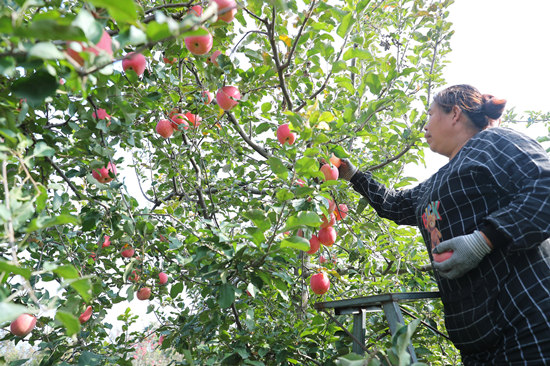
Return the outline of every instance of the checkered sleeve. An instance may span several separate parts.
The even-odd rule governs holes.
[[[370,204],[377,212],[380,216],[394,221],[398,224],[405,225],[416,225],[417,223],[415,212],[416,208],[415,189],[398,190],[390,189],[373,179],[371,172],[357,172],[351,180],[352,185],[355,190],[368,200]]]

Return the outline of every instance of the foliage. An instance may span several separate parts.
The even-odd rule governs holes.
[[[0,133],[2,242],[0,246],[0,322],[5,325],[23,311],[38,315],[38,324],[27,340],[39,349],[41,364],[131,364],[135,344],[152,335],[129,330],[139,317],[129,309],[118,316],[124,330],[116,336],[107,315],[119,304],[134,300],[136,290],[147,285],[154,290],[146,311],[159,319],[155,333],[165,337],[162,347],[182,355],[180,364],[274,365],[279,364],[332,365],[351,350],[351,338],[312,306],[314,302],[395,291],[429,290],[436,286],[425,266],[428,260],[417,231],[380,219],[344,181],[323,181],[318,164],[332,155],[348,158],[386,184],[400,189],[414,180],[400,175],[404,164],[423,162],[421,137],[426,108],[434,89],[442,84],[441,73],[452,33],[446,18],[450,0],[242,1],[232,23],[216,20],[216,8],[204,2],[202,18],[187,13],[193,3],[114,1],[9,0],[0,11]],[[308,239],[318,230],[322,216],[327,214],[328,198],[351,207],[348,217],[337,223],[337,244],[308,256]],[[429,331],[419,330],[412,340],[422,351],[422,359],[435,365],[451,363],[457,355],[446,340]],[[155,125],[174,109],[201,115],[201,125],[178,130],[168,140],[155,133]],[[214,49],[223,51],[216,65],[186,50],[183,39],[191,35],[204,35],[203,25],[214,36]],[[235,109],[224,112],[213,103],[206,106],[200,92],[215,91],[226,84],[238,87],[243,97]],[[391,349],[390,337],[380,337],[388,327],[379,314],[372,315],[367,336],[377,349]],[[144,75],[123,71],[120,62],[130,52],[143,52],[148,62]],[[329,273],[332,287],[322,298],[309,291],[308,278],[318,270]],[[441,304],[432,302],[415,305],[414,314],[431,314],[426,320],[442,328]],[[278,126],[288,122],[297,136],[296,144],[280,146],[274,135]],[[119,171],[110,183],[100,183],[91,172],[113,162]],[[101,39],[104,29],[113,38],[113,55],[88,50]],[[77,318],[89,304],[93,307],[92,319],[81,325]],[[126,244],[137,250],[133,258],[122,258],[120,252]],[[161,270],[170,276],[167,285],[157,283]],[[110,236],[110,245],[103,248],[104,236]],[[2,340],[21,340],[7,333]],[[99,119],[102,108],[111,118]],[[320,255],[333,259],[320,264]],[[350,319],[338,318],[349,327]]]

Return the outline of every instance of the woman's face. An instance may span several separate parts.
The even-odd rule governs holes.
[[[453,110],[449,113],[445,113],[438,104],[434,102],[431,105],[428,111],[429,118],[427,123],[424,127],[426,140],[431,150],[437,153],[441,154],[450,158],[453,152],[454,147],[452,143],[452,137],[456,132],[453,128]]]

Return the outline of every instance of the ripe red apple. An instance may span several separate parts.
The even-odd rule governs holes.
[[[35,316],[26,313],[19,316],[11,323],[10,327],[10,331],[14,336],[24,337],[30,333],[34,329],[37,320]]]
[[[160,272],[159,275],[159,284],[166,284],[168,281],[168,277],[166,273],[162,272]]]
[[[324,294],[329,290],[330,286],[330,281],[328,277],[325,273],[321,272],[320,272],[311,276],[310,281],[310,286],[313,292],[318,295],[322,295]]]
[[[320,227],[321,228],[326,228],[335,224],[336,219],[334,213],[330,213],[328,220],[324,214]]]
[[[105,235],[104,237],[104,241],[102,245],[103,248],[110,246],[111,242],[110,241],[110,236]]]
[[[319,258],[319,262],[322,264],[327,262],[327,260],[322,254]]]
[[[105,119],[110,120],[111,116],[107,113],[105,109],[99,108],[98,108],[96,114],[96,111],[92,112],[92,117],[98,119],[98,120]]]
[[[82,52],[89,52],[95,54],[96,56],[100,54],[100,52],[106,52],[111,58],[113,54],[112,45],[112,40],[109,34],[104,30],[102,36],[97,44],[89,47],[84,47],[82,42],[76,42],[83,46]],[[84,65],[84,60],[80,53],[70,47],[68,47],[66,51],[68,55],[80,65]],[[73,42],[69,42],[69,46]]]
[[[193,114],[190,112],[186,112],[184,115],[191,125],[192,124],[195,128],[198,127],[201,123],[199,122],[203,120],[202,119],[198,114]]]
[[[296,184],[301,187],[304,187],[306,182],[302,179],[298,179],[295,181],[295,185]]]
[[[341,164],[341,159],[337,157],[333,154],[329,160],[332,164],[334,166],[337,168],[339,168]]]
[[[170,117],[171,122],[173,129],[179,129],[181,130],[182,128],[186,130],[188,129],[189,125],[187,117],[182,113],[177,113],[175,114],[171,114]]]
[[[193,6],[189,9],[188,14],[191,14],[196,16],[199,17],[202,15],[203,10],[201,6],[200,5],[196,5],[194,6]]]
[[[320,242],[317,236],[316,235],[312,235],[311,239],[309,240],[310,246],[310,250],[306,252],[309,254],[314,254],[319,250],[320,246]]]
[[[130,52],[122,61],[122,67],[125,72],[129,69],[133,70],[138,76],[142,75],[146,69],[147,61],[144,55],[138,53]]]
[[[108,174],[111,173],[116,176],[117,172],[115,165],[110,162],[109,162],[107,166],[108,167],[102,167],[101,169],[97,169],[92,171],[92,176],[101,183],[107,183],[113,180],[113,178]]]
[[[202,27],[207,33],[206,35],[189,36],[184,38],[184,40],[186,47],[192,54],[197,55],[204,55],[210,51],[212,47],[213,43],[213,38],[206,28]]]
[[[447,251],[439,254],[433,253],[432,254],[435,262],[442,262],[447,260],[451,257],[454,252],[454,251],[450,250],[452,251]]]
[[[330,199],[328,203],[329,203],[328,208],[328,212],[330,213],[334,212],[336,208],[336,204],[334,200]]]
[[[281,124],[277,129],[276,134],[277,138],[281,145],[288,143],[288,145],[292,145],[295,141],[296,135],[292,133],[288,124]]]
[[[81,324],[82,324],[88,321],[90,318],[92,314],[92,306],[88,306],[84,312],[79,316],[79,320]]]
[[[233,86],[226,86],[219,89],[216,95],[216,99],[217,103],[224,111],[228,111],[235,107],[238,103],[241,98],[241,94],[237,88]]]
[[[122,249],[121,254],[123,257],[128,258],[132,257],[134,255],[135,251],[133,247],[128,244],[125,244]]]
[[[136,283],[139,281],[140,277],[138,273],[139,269],[138,271],[134,270],[132,270],[132,272],[128,278],[128,281]]]
[[[217,59],[218,56],[222,54],[222,52],[218,50],[216,50],[207,58],[207,62],[211,62],[214,65],[218,67],[219,67],[219,64],[216,59]]]
[[[214,94],[209,91],[202,91],[201,96],[203,100],[205,105],[207,105],[211,103],[214,98]]]
[[[334,211],[336,218],[337,221],[344,219],[347,215],[348,209],[347,205],[343,204],[339,204],[337,209]]]
[[[335,242],[337,234],[333,226],[327,226],[329,227],[321,228],[319,231],[317,235],[321,244],[325,245],[326,246],[332,246]]]
[[[167,138],[171,137],[174,131],[173,128],[172,124],[169,120],[163,119],[162,119],[157,123],[156,128],[156,132],[160,135],[165,138]]]
[[[234,19],[235,15],[237,12],[237,5],[235,0],[213,0],[218,6],[218,19],[222,20],[228,23],[229,23]]]
[[[339,175],[339,173],[338,168],[334,167],[331,167],[330,164],[323,164],[320,169],[322,173],[323,173],[325,177],[325,181],[332,180],[337,180]]]
[[[137,298],[140,300],[146,300],[150,298],[151,293],[151,289],[148,287],[143,287],[137,291]]]

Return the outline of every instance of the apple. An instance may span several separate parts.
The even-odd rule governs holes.
[[[322,254],[319,258],[319,262],[322,264],[327,262],[327,260]]]
[[[132,282],[137,283],[139,281],[140,277],[138,273],[139,269],[138,271],[134,270],[132,270],[132,272],[128,278],[129,281]]]
[[[238,103],[241,98],[241,94],[237,88],[233,86],[226,86],[219,89],[216,95],[216,99],[217,103],[224,111],[228,111],[235,107]]]
[[[105,235],[104,237],[104,241],[102,245],[102,249],[103,248],[110,246],[111,242],[110,241],[110,236]]]
[[[310,250],[306,252],[309,254],[315,254],[320,248],[320,242],[317,236],[316,235],[312,235],[311,239],[309,240],[310,246]]]
[[[336,208],[336,204],[334,200],[330,199],[329,201],[328,199],[328,212],[330,213],[334,212]]]
[[[207,105],[211,103],[214,98],[214,96],[212,92],[208,91],[202,91],[201,93],[201,97],[205,105]]]
[[[213,38],[206,28],[202,27],[202,29],[208,33],[204,35],[191,36],[185,37],[184,40],[186,47],[193,55],[204,55],[208,53],[211,49],[213,45]]]
[[[347,215],[348,209],[347,205],[343,204],[339,204],[337,209],[334,211],[335,217],[336,215],[336,220],[339,220],[337,221],[344,219]]]
[[[321,228],[319,231],[317,235],[321,244],[325,245],[326,246],[331,246],[335,243],[336,237],[336,232],[333,226],[327,226],[329,227]]]
[[[218,50],[216,50],[207,58],[207,62],[211,62],[214,65],[218,67],[219,67],[219,63],[216,60],[218,56],[222,54],[222,52]]]
[[[320,228],[326,228],[335,224],[336,219],[334,213],[332,213],[329,215],[329,219],[324,215],[321,223]]]
[[[10,328],[10,332],[14,335],[20,337],[24,337],[30,333],[34,329],[37,320],[35,316],[26,313],[20,315],[11,323]]]
[[[194,6],[193,6],[189,9],[188,14],[191,14],[196,16],[199,17],[202,15],[203,10],[201,6],[200,5],[196,5]]]
[[[167,64],[171,64],[170,65],[176,62],[177,60],[178,59],[174,57],[170,59],[170,58],[163,57],[163,61]]]
[[[143,287],[137,291],[137,298],[140,300],[146,300],[150,298],[151,293],[151,289],[148,287]]]
[[[333,154],[329,160],[331,164],[337,168],[339,168],[341,164],[341,159],[337,157]]]
[[[330,164],[323,164],[320,169],[322,173],[323,173],[325,177],[325,181],[333,180],[337,180],[339,175],[339,172],[337,167],[331,167]]]
[[[132,257],[134,255],[135,251],[133,247],[128,244],[125,244],[122,249],[121,254],[123,257],[128,258]]]
[[[79,316],[79,320],[81,324],[82,324],[88,321],[90,318],[92,314],[92,306],[88,306],[84,312]]]
[[[295,185],[296,184],[301,187],[304,187],[306,183],[303,179],[298,179],[295,181]]]
[[[98,120],[105,119],[110,120],[111,116],[107,113],[105,109],[99,108],[98,108],[96,114],[96,111],[92,112],[92,117],[98,119]]]
[[[201,123],[199,122],[203,120],[202,119],[198,114],[193,114],[190,112],[186,112],[184,115],[189,122],[190,123],[195,127],[198,127]]]
[[[294,133],[292,133],[288,124],[282,124],[277,128],[276,135],[278,140],[281,145],[288,143],[288,145],[292,145],[295,141],[296,137]]]
[[[74,42],[78,43],[82,46],[82,52],[89,52],[95,54],[96,56],[103,52],[107,53],[111,58],[113,54],[112,45],[112,40],[109,34],[104,30],[100,39],[98,43],[92,46],[88,47],[83,47],[81,42]],[[80,65],[84,65],[84,60],[80,53],[69,46],[73,43],[73,42],[69,42],[66,52],[70,57]]]
[[[330,282],[328,276],[324,273],[322,271],[311,276],[310,281],[310,286],[313,292],[318,295],[322,295],[324,294],[329,290],[330,286]]]
[[[168,277],[166,273],[162,272],[160,272],[159,275],[159,284],[166,284],[168,281]]]
[[[167,138],[171,137],[174,131],[172,124],[173,123],[168,120],[164,119],[161,119],[157,124],[155,129],[158,134],[165,138]]]
[[[173,129],[180,129],[182,128],[186,130],[188,129],[189,125],[187,117],[182,113],[177,113],[172,115],[170,115],[171,124]]]
[[[437,253],[432,253],[435,262],[442,262],[447,260],[451,257],[454,252],[454,251],[450,250],[452,251],[447,251],[442,253],[436,254]]]
[[[235,15],[237,12],[237,5],[235,0],[213,0],[218,6],[218,19],[222,20],[228,23],[229,23],[234,19]]]
[[[133,70],[139,77],[144,73],[147,63],[145,56],[140,53],[130,52],[122,61],[122,67],[125,72],[129,69]]]
[[[115,176],[116,176],[117,172],[115,165],[110,162],[109,162],[107,166],[108,167],[102,167],[101,169],[97,169],[92,171],[92,176],[101,183],[107,183],[113,180],[113,178],[109,175],[111,174]]]
[[[96,254],[95,252],[91,252],[89,256],[90,256],[95,263],[96,260]]]

